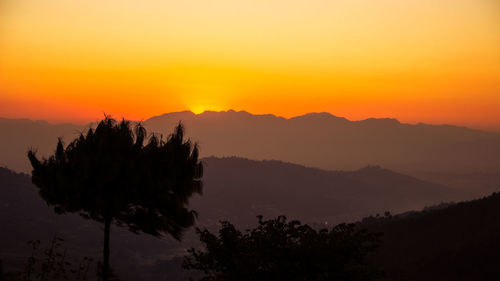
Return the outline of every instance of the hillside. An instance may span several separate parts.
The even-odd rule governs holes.
[[[368,167],[360,170],[347,172],[322,170],[276,161],[254,161],[238,158],[205,158],[204,193],[202,197],[193,198],[191,206],[200,213],[198,224],[214,228],[219,220],[229,220],[242,227],[254,224],[256,214],[268,217],[284,214],[291,218],[297,218],[306,222],[331,224],[347,220],[352,221],[368,215],[387,211],[396,212],[417,209],[443,201],[448,201],[460,195],[442,186],[429,183],[378,167]],[[9,230],[0,232],[0,259],[5,260],[5,266],[20,266],[28,254],[29,248],[25,243],[30,240],[37,239],[48,242],[55,233],[67,239],[65,243],[71,251],[80,255],[99,256],[102,237],[102,230],[100,225],[75,215],[57,215],[41,200],[27,175],[15,173],[4,168],[0,168],[0,220],[3,229]],[[170,239],[158,239],[145,235],[135,235],[122,228],[112,227],[112,266],[116,268],[120,276],[126,276],[133,280],[152,274],[156,276],[164,276],[167,272],[168,261],[174,256],[182,255],[186,247],[197,245],[197,241],[192,231],[186,234],[182,244]]]
[[[483,281],[489,281],[498,280],[500,273],[500,212],[500,193],[495,193],[487,197],[481,199],[455,204],[450,206],[396,216],[376,219],[372,217],[363,220],[362,225],[373,231],[384,233],[382,246],[373,258],[375,264],[386,271],[388,280],[405,280],[410,281],[433,280],[462,281],[468,280]]]
[[[426,182],[379,167],[373,166],[353,171],[328,171],[277,161],[256,161],[233,157],[229,158],[216,158],[212,157],[203,159],[205,172],[204,178],[205,188],[203,197],[193,199],[193,206],[201,210],[200,217],[202,221],[206,218],[228,219],[246,224],[255,221],[255,215],[275,216],[283,214],[308,222],[321,222],[338,223],[344,221],[354,221],[368,215],[387,211],[396,212],[418,209],[445,201],[459,200],[469,196],[443,186]]]

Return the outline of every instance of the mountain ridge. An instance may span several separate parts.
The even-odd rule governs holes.
[[[474,128],[467,126],[444,123],[428,123],[422,122],[410,123],[400,122],[397,118],[389,117],[370,117],[363,119],[355,120],[351,120],[344,117],[335,115],[329,112],[310,112],[299,115],[289,117],[285,117],[273,114],[254,114],[244,110],[239,111],[231,109],[219,111],[207,110],[200,113],[195,113],[189,110],[168,112],[153,116],[140,120],[130,120],[134,122],[143,122],[169,117],[176,116],[184,117],[188,116],[195,117],[202,117],[211,114],[245,114],[254,117],[269,117],[287,120],[300,119],[310,117],[327,117],[338,120],[344,120],[348,122],[355,123],[371,122],[373,121],[390,122],[403,125],[420,126],[442,127],[466,129],[477,131],[500,134],[500,130],[487,130]],[[94,122],[79,123],[65,122],[51,122],[41,119],[19,118],[0,117],[0,120],[23,121],[41,122],[53,125],[59,125],[88,126]]]
[[[472,128],[472,127],[442,123],[436,124],[420,122],[414,123],[405,123],[400,121],[396,118],[386,117],[377,118],[373,117],[357,120],[351,120],[341,116],[337,116],[329,112],[312,112],[290,117],[285,117],[273,114],[253,114],[243,110],[238,111],[231,109],[227,110],[217,111],[207,110],[197,114],[189,110],[165,113],[147,118],[143,121],[146,122],[152,120],[157,120],[163,118],[175,116],[203,117],[212,114],[217,114],[221,115],[226,114],[239,114],[254,117],[270,117],[285,120],[290,120],[305,119],[310,117],[318,118],[317,117],[329,118],[332,120],[340,120],[352,123],[375,122],[379,121],[382,122],[388,122],[403,125],[418,126],[435,127],[452,128],[467,129],[472,131],[476,131],[500,134],[500,131],[496,130],[487,130]]]
[[[458,185],[461,189],[477,190],[476,196],[488,194],[496,184],[500,185],[500,133],[484,131],[449,125],[404,124],[393,118],[371,119],[352,121],[326,113],[311,113],[287,119],[270,114],[262,115],[254,115],[245,111],[230,110],[221,112],[209,111],[199,114],[195,114],[189,111],[167,113],[140,122],[150,131],[167,136],[180,121],[184,124],[186,137],[199,144],[201,157],[213,155],[218,157],[235,156],[257,160],[276,159],[305,166],[321,168],[327,170],[354,170],[370,165],[380,165],[388,169],[450,186]],[[26,151],[30,148],[38,149],[41,156],[47,156],[53,153],[58,137],[63,137],[63,142],[68,143],[92,125],[56,125],[38,121],[0,119],[0,131],[7,132],[0,137],[0,165],[8,166],[17,171],[29,171],[30,167],[26,157]],[[487,173],[493,175],[485,182],[473,176],[478,173]],[[456,174],[473,175],[468,179],[457,182]],[[492,188],[482,189],[487,185]]]

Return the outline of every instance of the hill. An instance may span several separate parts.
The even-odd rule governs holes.
[[[467,280],[486,281],[500,280],[500,211],[500,193],[495,193],[487,197],[481,199],[410,213],[392,217],[376,218],[365,218],[361,225],[375,231],[383,233],[383,245],[373,257],[373,263],[387,272],[387,280],[405,280],[410,281],[433,280],[463,281]]]
[[[442,186],[426,182],[378,167],[369,167],[354,171],[327,171],[276,161],[256,161],[234,158],[205,158],[204,195],[193,199],[190,203],[199,214],[198,224],[215,229],[219,220],[229,220],[242,227],[254,224],[256,215],[272,216],[285,214],[291,218],[298,218],[306,222],[331,224],[347,220],[354,220],[373,213],[408,211],[450,199],[460,195]],[[5,267],[20,267],[29,253],[27,241],[37,239],[48,242],[55,233],[65,238],[65,244],[71,252],[81,256],[85,255],[99,257],[102,234],[101,225],[72,214],[56,215],[40,198],[28,175],[16,173],[4,168],[0,168],[0,221],[5,231],[0,232],[0,259],[5,260]],[[182,244],[170,239],[158,239],[145,235],[136,236],[125,229],[112,227],[112,265],[120,276],[127,276],[125,280],[162,279],[170,273],[167,267],[172,265],[170,259],[175,256],[183,255],[186,247],[197,245],[197,239],[192,231],[186,234]],[[182,275],[181,270],[177,274]]]
[[[200,219],[228,219],[243,224],[254,223],[256,215],[275,216],[283,214],[308,222],[321,222],[338,223],[344,221],[354,221],[368,215],[387,211],[396,212],[418,209],[445,201],[459,200],[469,196],[440,185],[431,183],[375,166],[370,166],[354,171],[329,171],[276,161],[257,161],[234,157],[226,158],[217,158],[212,157],[203,159],[205,173],[204,178],[205,188],[203,196],[192,201],[193,206],[200,210]]]

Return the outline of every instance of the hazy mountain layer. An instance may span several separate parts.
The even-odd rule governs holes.
[[[257,160],[273,159],[326,169],[358,169],[367,165],[379,165],[393,170],[408,171],[500,171],[500,134],[447,125],[439,126],[420,124],[416,125],[402,124],[394,119],[369,119],[361,121],[351,121],[325,113],[313,113],[289,119],[268,115],[253,115],[246,112],[206,112],[198,115],[188,112],[166,114],[146,120],[145,124],[154,131],[166,133],[180,120],[185,123],[188,135],[200,143],[203,155],[228,156],[238,156]]]
[[[423,178],[453,187],[458,187],[476,194],[486,194],[500,186],[500,134],[447,125],[439,126],[420,124],[415,125],[403,124],[394,119],[369,119],[361,121],[351,121],[324,113],[314,113],[289,119],[268,115],[253,115],[246,112],[226,111],[228,112],[207,112],[197,115],[190,112],[170,113],[148,119],[144,123],[148,129],[167,136],[180,120],[184,123],[189,137],[200,145],[202,156],[238,156],[256,160],[273,159],[330,170],[346,169],[351,170],[361,168],[368,165],[380,165],[386,168]],[[30,168],[25,154],[29,147],[38,148],[42,155],[47,155],[54,150],[57,137],[62,137],[67,143],[88,126],[67,125],[52,125],[42,121],[0,119],[0,130],[4,132],[0,138],[0,164],[18,171],[30,172]]]
[[[48,155],[55,151],[55,146],[59,137],[68,142],[75,138],[83,130],[84,126],[80,126],[72,124],[51,124],[44,121],[34,121],[26,119],[10,119],[0,118],[0,130],[2,133],[0,136],[0,166],[4,166],[19,172],[27,172],[31,173],[31,168],[27,156],[27,151],[32,148],[36,149],[41,155]]]
[[[427,182],[375,166],[371,166],[353,171],[328,171],[277,161],[255,161],[233,157],[231,158],[207,158],[203,159],[205,173],[204,177],[205,189],[203,196],[193,199],[193,206],[201,210],[199,219],[228,219],[246,224],[255,222],[255,216],[261,214],[268,216],[275,216],[283,214],[308,222],[320,222],[339,223],[343,221],[353,221],[368,215],[387,211],[396,212],[418,209],[445,201],[459,200],[469,196],[443,186]]]

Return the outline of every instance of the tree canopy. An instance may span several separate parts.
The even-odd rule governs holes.
[[[182,232],[193,224],[196,216],[195,211],[188,209],[188,199],[195,193],[202,193],[202,165],[198,160],[198,146],[184,139],[183,125],[179,124],[173,133],[165,139],[154,134],[148,135],[146,130],[140,123],[133,127],[129,121],[118,122],[107,116],[95,129],[89,129],[65,147],[59,138],[55,154],[46,159],[39,160],[33,150],[27,153],[33,167],[32,181],[40,190],[41,197],[59,213],[78,213],[84,217],[105,223],[104,273],[108,271],[106,258],[109,254],[109,229],[111,223],[128,226],[135,233],[142,232],[156,236],[169,235],[180,240]]]
[[[203,276],[200,281],[219,281],[294,280],[335,280],[339,281],[355,280],[359,281],[370,280],[378,274],[364,263],[366,255],[378,247],[378,234],[370,233],[364,230],[357,229],[354,224],[340,224],[329,230],[325,229],[315,230],[306,224],[302,224],[298,221],[287,221],[286,217],[282,216],[275,219],[265,220],[260,217],[256,228],[248,230],[244,233],[238,230],[230,222],[222,222],[222,227],[217,235],[206,230],[197,229],[204,250],[191,249],[183,264],[184,268],[201,272]]]

